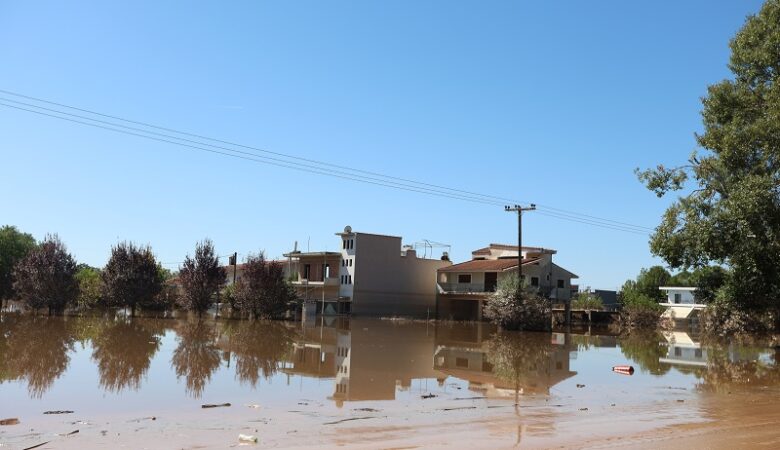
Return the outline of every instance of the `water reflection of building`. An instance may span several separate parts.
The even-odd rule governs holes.
[[[331,326],[308,328],[303,330],[301,339],[295,342],[291,363],[284,372],[319,378],[330,378],[334,380],[334,390],[331,398],[340,403],[344,401],[391,400],[395,398],[397,389],[408,389],[414,380],[443,378],[442,374],[434,369],[431,364],[434,347],[434,330],[432,325],[421,323],[408,323],[400,325],[389,321],[363,321],[343,318]]]
[[[664,336],[668,344],[667,348],[668,350],[666,357],[659,358],[659,362],[668,364],[706,367],[707,363],[707,354],[706,349],[703,349],[700,343],[693,340],[689,334],[685,332],[676,331],[664,333]]]
[[[477,323],[469,326],[443,327],[437,331],[434,368],[444,374],[468,381],[470,390],[482,392],[486,397],[511,397],[518,394],[518,390],[525,394],[548,394],[551,387],[575,375],[570,369],[570,342],[565,334],[530,333],[509,335],[510,339],[496,338],[488,329],[488,325]]]

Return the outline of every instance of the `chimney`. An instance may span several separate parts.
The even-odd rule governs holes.
[[[450,259],[448,253],[446,251],[442,253],[441,260],[444,261],[450,261]]]

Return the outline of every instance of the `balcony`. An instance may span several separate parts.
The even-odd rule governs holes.
[[[323,279],[311,279],[313,280],[303,278],[292,281],[291,284],[294,286],[310,286],[314,287],[327,286],[338,286],[340,283],[340,279],[336,277],[331,277]]]
[[[486,291],[484,283],[444,283],[440,282],[438,285],[439,293],[446,294],[483,294],[488,293],[491,291]]]

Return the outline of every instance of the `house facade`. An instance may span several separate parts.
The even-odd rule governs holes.
[[[521,254],[523,278],[529,288],[554,301],[565,301],[570,299],[572,294],[572,279],[578,278],[577,275],[555,264],[552,260],[555,250],[536,247],[524,247],[520,249],[516,246],[500,244],[490,244],[490,246],[473,251],[472,260],[438,269],[437,317],[441,319],[466,320],[482,320],[482,310],[485,302],[490,294],[495,291],[500,281],[518,271],[518,250]]]
[[[341,262],[338,268],[339,290],[339,301],[344,303],[342,312],[365,316],[406,316],[424,318],[436,316],[437,271],[451,265],[450,260],[421,258],[417,256],[416,251],[408,246],[402,246],[402,237],[359,232],[354,232],[348,225],[344,231],[336,234],[341,240]]]
[[[344,305],[339,300],[340,295],[338,269],[341,259],[341,252],[306,252],[294,251],[285,254],[289,271],[288,277],[307,310],[311,310],[316,313],[337,314],[349,311],[343,311]]]
[[[696,288],[692,287],[671,287],[663,286],[658,288],[666,293],[667,301],[660,304],[667,307],[664,316],[679,320],[687,320],[696,318],[699,312],[707,306],[703,304],[696,304],[695,295]]]

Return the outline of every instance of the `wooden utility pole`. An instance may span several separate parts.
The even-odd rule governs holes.
[[[509,206],[505,206],[505,211],[510,212],[516,212],[518,219],[518,253],[517,257],[518,267],[518,296],[522,290],[523,281],[522,274],[522,213],[525,211],[529,211],[536,210],[536,204],[532,204],[528,207],[522,207],[519,205]]]

